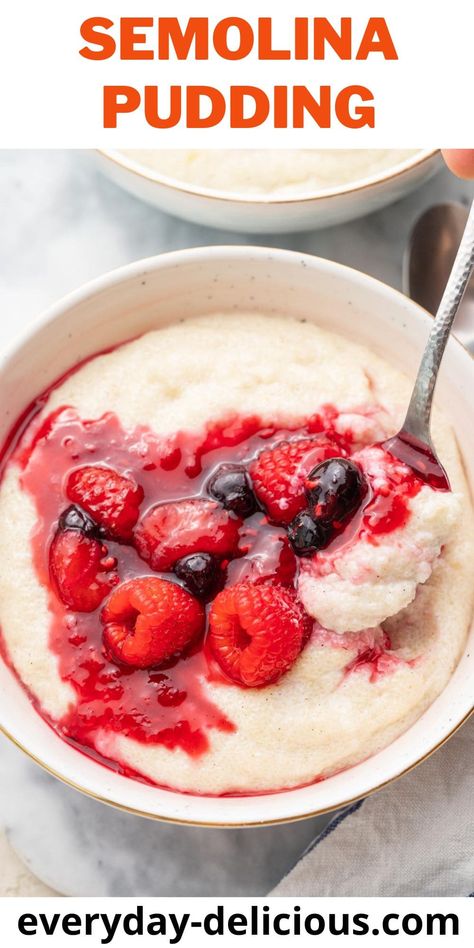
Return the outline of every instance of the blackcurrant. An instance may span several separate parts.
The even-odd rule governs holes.
[[[330,536],[330,529],[327,525],[320,521],[316,520],[308,510],[304,510],[298,514],[290,524],[288,528],[288,538],[296,555],[301,557],[312,556],[326,545]]]
[[[240,465],[222,465],[213,474],[207,484],[207,490],[209,495],[221,503],[224,508],[233,512],[239,517],[244,518],[251,516],[255,511],[257,506],[250,477],[244,466]]]
[[[360,505],[367,488],[366,482],[361,470],[353,461],[342,458],[333,458],[322,462],[311,471],[306,480],[306,495],[314,517],[327,523],[341,522]]]
[[[216,591],[222,580],[223,576],[219,561],[216,557],[208,553],[194,553],[186,556],[177,561],[174,567],[174,572],[190,592],[202,599],[206,599]]]
[[[79,507],[75,505],[70,505],[61,515],[58,522],[59,529],[64,530],[74,530],[79,531],[86,536],[98,538],[100,532],[98,524],[84,511]]]

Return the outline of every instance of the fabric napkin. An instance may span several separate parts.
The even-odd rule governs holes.
[[[474,895],[474,715],[449,742],[409,774],[372,796],[341,811],[307,849],[294,867],[270,894],[278,896],[360,896],[429,896],[433,897]]]

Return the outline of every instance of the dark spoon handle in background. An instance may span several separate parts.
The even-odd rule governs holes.
[[[403,259],[403,292],[431,314],[436,313],[445,288],[448,276],[451,271],[469,214],[469,208],[458,202],[451,201],[427,207],[418,218],[412,228]],[[474,275],[470,280],[453,326],[453,334],[474,354]]]
[[[430,430],[430,419],[433,396],[438,372],[455,317],[474,268],[474,203],[471,207],[464,233],[445,290],[438,308],[421,362],[405,420],[402,430],[427,445],[431,445]]]

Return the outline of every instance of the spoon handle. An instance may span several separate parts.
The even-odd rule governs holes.
[[[433,396],[440,365],[455,317],[471,275],[474,269],[474,203],[473,203],[447,285],[437,311],[421,362],[404,424],[403,429],[424,443],[430,444],[430,418]]]

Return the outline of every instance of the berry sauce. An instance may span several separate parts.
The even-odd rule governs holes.
[[[51,619],[50,648],[58,658],[60,677],[71,685],[78,697],[74,708],[60,721],[49,721],[65,739],[97,758],[96,741],[98,731],[118,733],[145,744],[156,744],[197,756],[208,750],[210,730],[233,732],[236,727],[208,697],[202,681],[230,684],[205,648],[205,635],[180,655],[153,669],[135,668],[111,661],[103,645],[100,608],[90,614],[71,611],[60,601],[50,582],[49,550],[62,514],[70,504],[64,489],[71,471],[84,465],[103,465],[134,479],[144,493],[140,517],[159,502],[206,496],[206,483],[220,465],[248,465],[263,450],[283,441],[309,437],[325,446],[332,439],[338,456],[346,458],[362,447],[347,430],[342,436],[336,429],[338,412],[329,406],[314,416],[284,427],[265,424],[257,417],[233,417],[210,425],[199,435],[183,432],[160,438],[144,425],[125,432],[116,416],[110,413],[96,420],[82,420],[73,409],[62,407],[41,421],[35,416],[27,427],[22,426],[7,452],[21,467],[21,486],[32,497],[39,517],[32,538],[33,561],[39,580],[48,590]],[[245,580],[275,582],[291,587],[297,582],[298,561],[290,547],[285,526],[270,523],[262,508],[242,522],[237,556],[220,564],[223,574],[220,587]],[[402,526],[409,515],[408,501],[420,488],[424,481],[409,471],[397,480],[396,491],[376,496],[369,490],[360,509],[340,530],[324,552],[330,555],[363,531],[376,544],[378,536]],[[120,582],[153,573],[130,543],[106,540],[104,554],[114,558]],[[130,774],[129,768],[100,757],[106,765]],[[182,584],[176,573],[153,574]],[[376,660],[382,666],[381,651]]]
[[[338,634],[327,630],[315,623],[312,640],[316,646],[328,648],[346,649],[352,653],[356,650],[356,654],[346,665],[341,684],[351,675],[364,672],[368,677],[370,682],[375,683],[385,675],[389,674],[401,665],[413,667],[417,664],[419,658],[402,659],[396,652],[392,651],[390,639],[386,631],[381,628],[370,629],[355,633]]]

